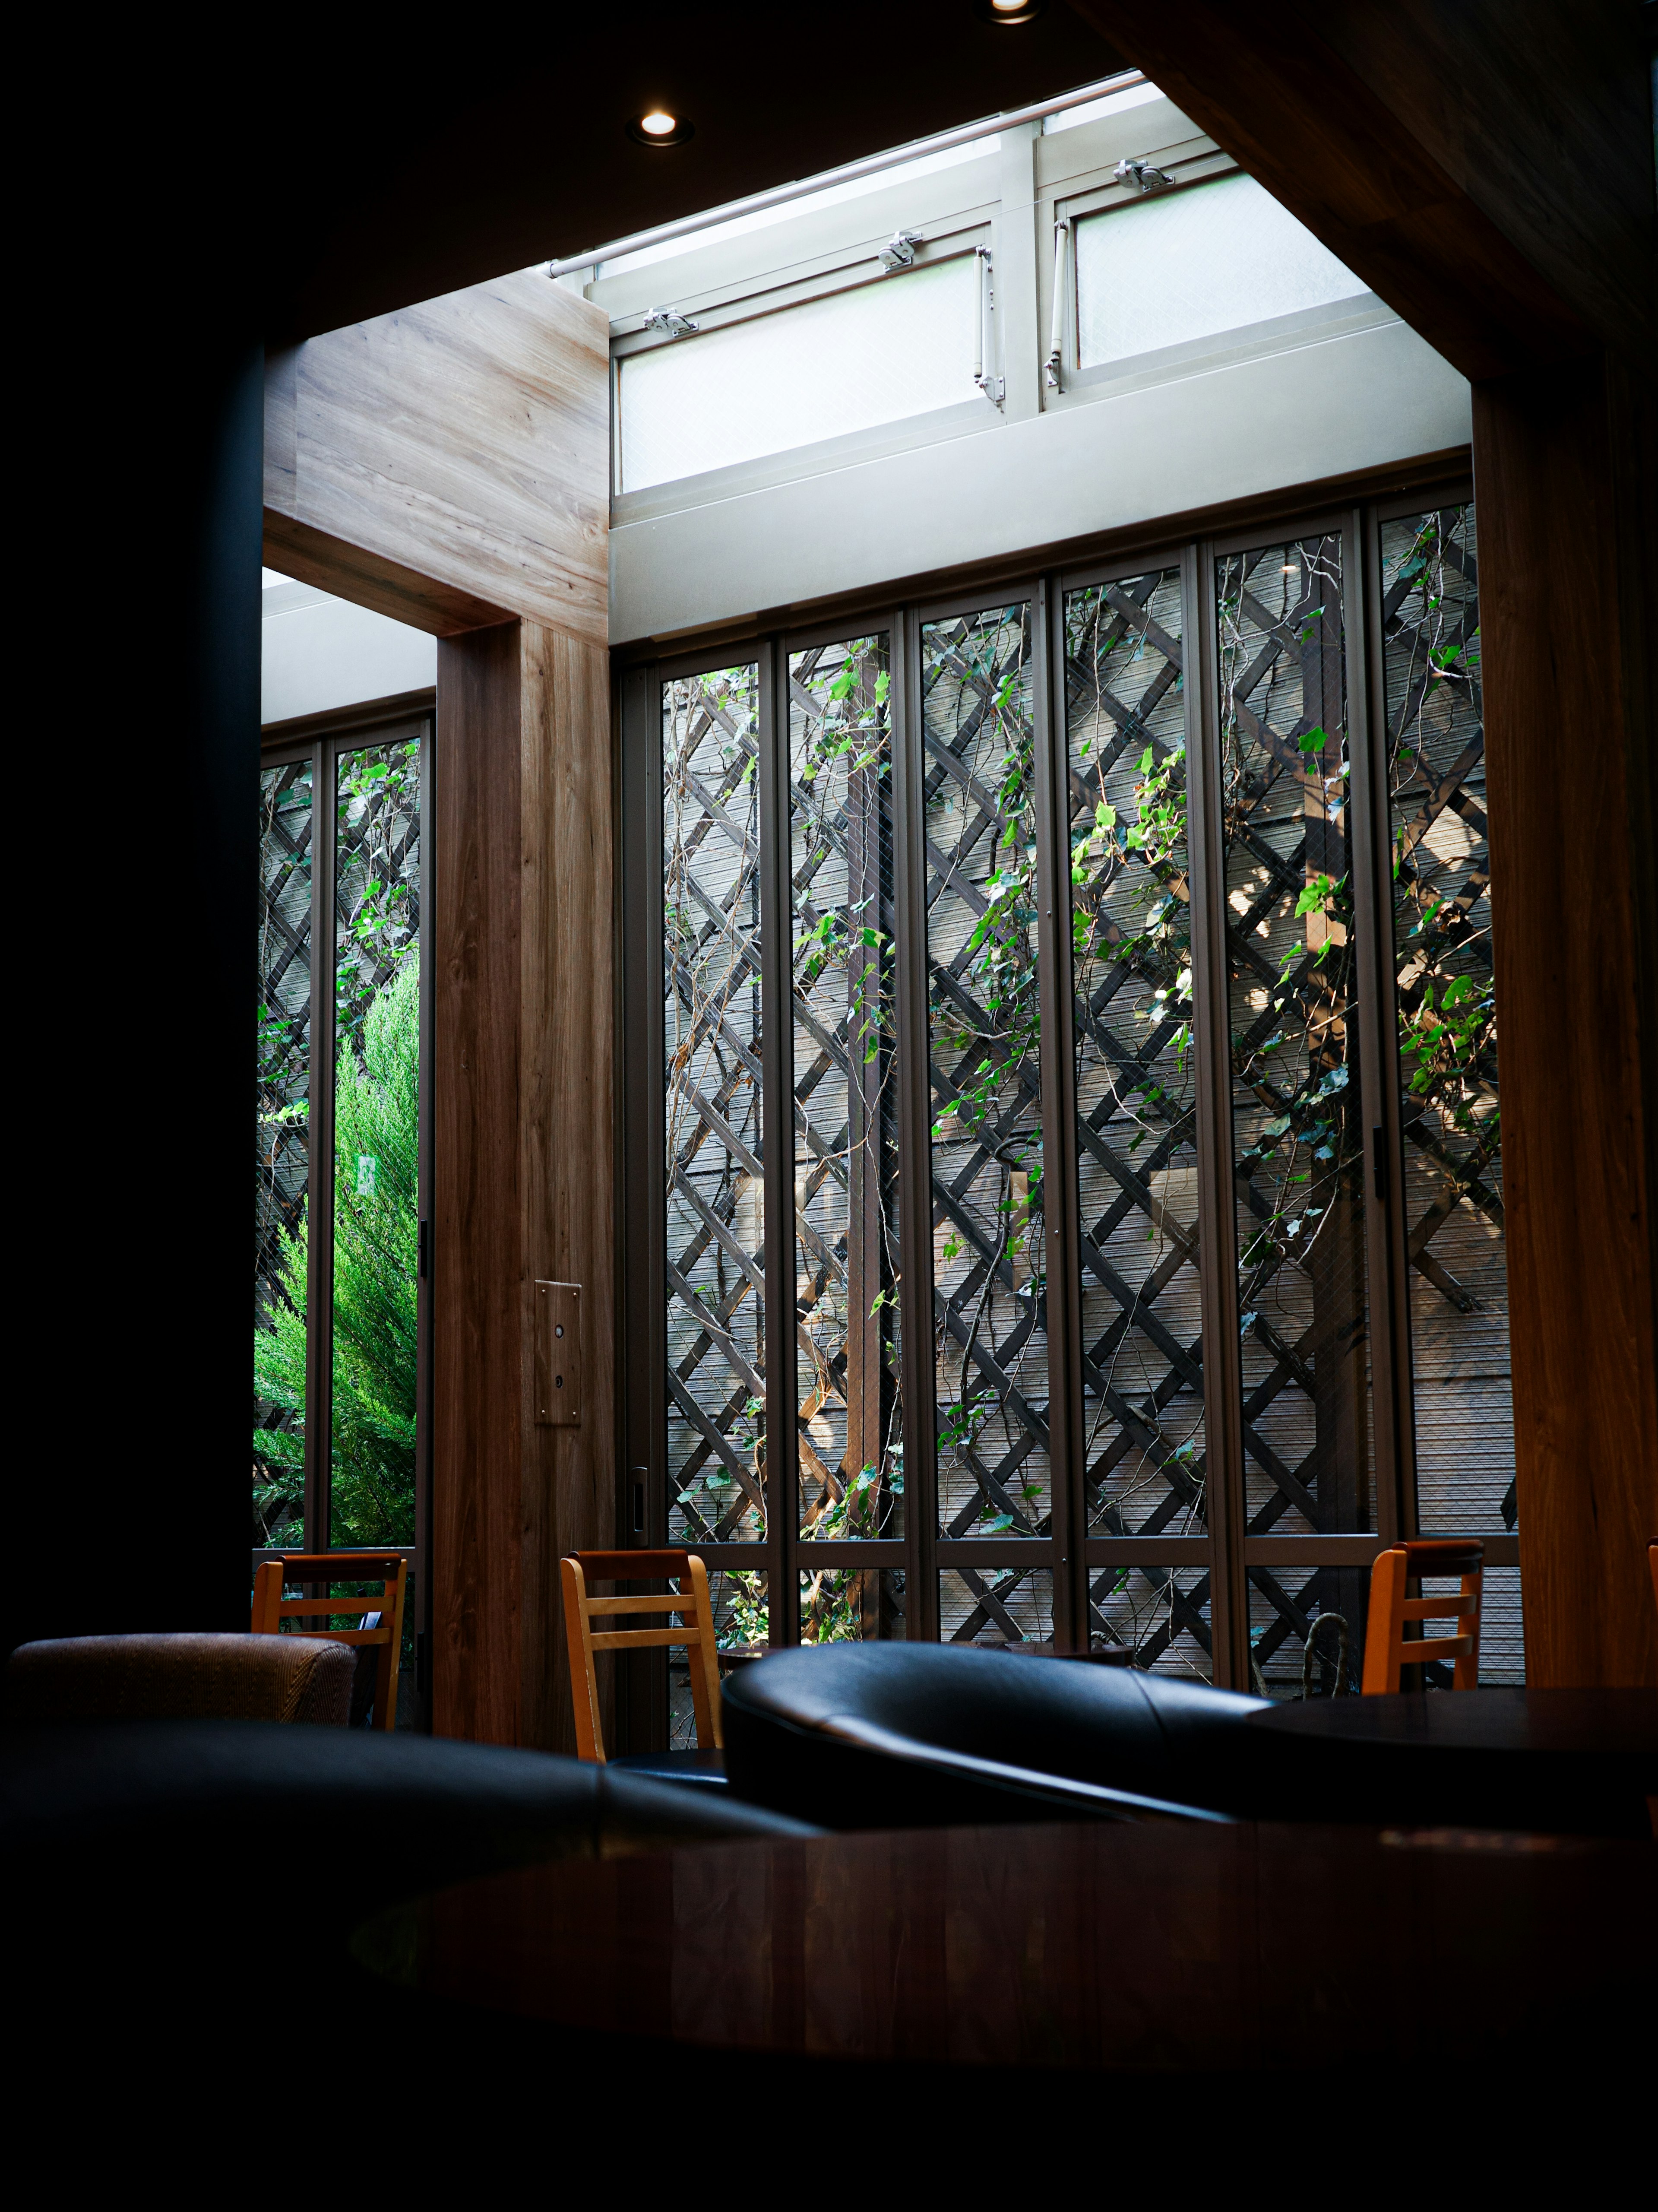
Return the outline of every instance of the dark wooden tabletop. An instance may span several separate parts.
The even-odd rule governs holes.
[[[1346,1697],[1284,1702],[1250,1716],[1252,1728],[1376,1745],[1473,1752],[1649,1759],[1658,1767],[1658,1691],[1642,1689],[1555,1689],[1488,1688],[1473,1692]]]
[[[1461,2062],[1499,2064],[1558,2039],[1562,2021],[1594,2019],[1600,2035],[1642,2013],[1658,1972],[1658,1855],[1651,1844],[1480,1832],[1157,1824],[864,1833],[714,1845],[612,1861],[570,1861],[471,1884],[404,1909],[358,1938],[363,1960],[437,1996],[598,2036],[649,2038],[683,2046],[922,2063],[1161,2073],[1218,2068],[1363,2077],[1367,2065],[1420,2071],[1428,2014],[1452,2007]]]

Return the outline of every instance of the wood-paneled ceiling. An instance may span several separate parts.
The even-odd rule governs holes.
[[[756,4],[701,7],[662,4],[489,11],[472,24],[450,22],[440,46],[378,19],[372,32],[333,31],[273,64],[268,142],[271,186],[263,248],[263,320],[269,342],[291,341],[594,244],[1102,77],[1125,65],[1120,48],[1059,0],[1027,25],[991,26],[964,0],[847,0],[841,6]],[[626,135],[627,120],[659,103],[695,123],[695,138],[671,150],[644,149]]]

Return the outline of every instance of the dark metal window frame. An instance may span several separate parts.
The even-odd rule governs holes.
[[[398,1549],[409,1563],[417,1659],[417,1707],[422,1728],[430,1725],[426,1665],[430,1626],[431,1382],[432,963],[426,956],[431,898],[435,698],[428,695],[304,718],[266,729],[261,740],[262,770],[309,760],[312,768],[311,1002],[307,1092],[307,1321],[305,1438],[304,1543],[309,1553],[330,1549],[332,1396],[333,1176],[337,1006],[332,981],[336,927],[336,791],[338,762],[344,753],[414,740],[421,744],[419,896],[422,932],[417,1204],[421,1258],[416,1312],[419,1347],[416,1390],[416,1542]],[[282,1553],[253,1547],[249,1571]]]
[[[1062,1649],[1085,1642],[1089,1572],[1112,1564],[1208,1569],[1215,1680],[1250,1687],[1248,1576],[1254,1568],[1366,1567],[1378,1550],[1416,1532],[1412,1398],[1392,928],[1381,617],[1381,528],[1386,521],[1472,498],[1466,477],[1427,482],[1407,493],[1255,509],[1248,527],[1157,539],[1073,566],[1012,564],[967,592],[846,601],[833,621],[761,631],[750,622],[674,657],[630,659],[620,669],[623,1338],[622,1527],[636,1544],[663,1545],[669,1533],[664,1364],[661,684],[675,678],[752,661],[760,673],[764,1079],[773,1097],[787,1097],[788,903],[787,678],[790,654],[812,645],[880,630],[890,637],[897,999],[907,1532],[902,1539],[817,1543],[797,1535],[793,1361],[768,1364],[768,1536],[765,1545],[704,1546],[710,1566],[768,1570],[773,1643],[799,1640],[799,1571],[805,1563],[906,1569],[906,1635],[931,1641],[938,1636],[938,1571],[957,1565],[1052,1566],[1054,1638]],[[1341,546],[1363,1118],[1375,1155],[1363,1183],[1376,1481],[1373,1534],[1246,1535],[1242,1524],[1243,1452],[1222,842],[1215,778],[1220,748],[1214,566],[1224,556],[1314,535],[1338,537]],[[1208,1533],[1198,1537],[1090,1537],[1084,1492],[1075,1127],[1069,1079],[1072,1018],[1070,933],[1054,911],[1070,887],[1055,823],[1063,820],[1063,618],[1067,592],[1177,566],[1181,579],[1193,921]],[[1049,1539],[938,1537],[933,1425],[931,1131],[920,731],[921,629],[926,623],[1027,599],[1032,603],[1042,951],[1043,1097],[1047,1213],[1053,1534]],[[792,1280],[793,1188],[783,1147],[766,1147],[766,1279]],[[1489,1565],[1517,1565],[1517,1537],[1482,1534]],[[636,1729],[657,1705],[629,1701]]]

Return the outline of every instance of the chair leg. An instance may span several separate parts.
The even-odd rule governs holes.
[[[698,1747],[723,1747],[717,1660],[710,1596],[705,1564],[699,1556],[688,1556],[686,1577],[695,1635],[688,1652]],[[682,1582],[681,1598],[688,1595]]]
[[[578,1758],[593,1763],[607,1763],[603,1741],[595,1665],[586,1609],[585,1575],[579,1562],[568,1557],[560,1561],[560,1568]]]
[[[1405,1592],[1406,1555],[1401,1547],[1381,1552],[1373,1562],[1361,1691],[1364,1695],[1396,1693],[1400,1686],[1402,1608]]]
[[[1462,1576],[1460,1587],[1463,1601],[1473,1600],[1473,1610],[1461,1616],[1456,1622],[1457,1632],[1469,1636],[1471,1647],[1468,1653],[1459,1655],[1455,1662],[1454,1686],[1457,1691],[1478,1688],[1481,1613],[1483,1607],[1482,1574],[1475,1573]]]

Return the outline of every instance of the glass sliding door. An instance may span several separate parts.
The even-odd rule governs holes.
[[[312,1177],[308,1127],[311,1055],[313,761],[309,752],[262,769],[258,971],[252,1545],[257,1548],[302,1546],[305,1540],[307,1331],[307,1285],[305,1221]]]
[[[1335,532],[1221,557],[1215,574],[1227,978],[1230,1027],[1232,1153],[1242,1381],[1243,1514],[1245,1538],[1363,1534],[1374,1527],[1363,1181],[1365,1152],[1359,1064],[1342,538]],[[1319,1614],[1337,1614],[1325,1647],[1339,1655],[1343,1624],[1355,1663],[1367,1578],[1357,1568],[1255,1565],[1249,1570],[1251,1673],[1259,1687],[1299,1691],[1304,1644]]]
[[[757,665],[748,661],[661,686],[664,1132],[668,1542],[695,1548],[765,1543],[768,1533],[766,1376],[771,1332],[765,1271],[767,1115],[762,1065],[761,838]],[[767,1579],[759,1558],[753,1565],[717,1576],[715,1595],[721,1641],[762,1644],[768,1634]]]
[[[421,743],[417,738],[340,750],[335,761],[335,933],[331,1391],[332,1447],[326,1524],[331,1547],[412,1546],[416,1540],[417,1377],[419,1366],[419,1218],[421,1036],[420,942]]]
[[[1088,1654],[1276,1696],[1329,1695],[1358,1680],[1371,1559],[1401,1532],[1480,1534],[1491,1573],[1485,1679],[1521,1675],[1501,1163],[1472,507],[1464,501],[1349,511],[843,623],[637,670],[623,711],[625,888],[630,1108],[628,1478],[637,1537],[696,1546],[714,1573],[726,1646],[901,1637]]]
[[[1066,841],[1071,887],[1073,1088],[1077,1152],[1084,1480],[1090,1540],[1139,1539],[1140,1558],[1091,1559],[1087,1579],[1090,1640],[1130,1650],[1137,1664],[1210,1676],[1206,1574],[1177,1574],[1157,1539],[1207,1539],[1193,1009],[1182,594],[1178,567],[1073,587],[1063,599]]]
[[[276,1552],[398,1548],[409,1559],[411,1579],[400,1673],[398,1725],[418,1723],[417,1638],[424,1622],[426,1292],[426,994],[422,972],[422,836],[430,724],[422,717],[293,745],[266,762],[263,773],[255,1380],[253,1563]]]
[[[1412,1359],[1416,1516],[1421,1534],[1511,1532],[1516,1525],[1495,988],[1493,977],[1474,513],[1472,502],[1400,515],[1379,525],[1388,826],[1393,860],[1392,943],[1401,1097],[1405,1229]],[[1517,1568],[1488,1571],[1481,1657],[1482,1680],[1523,1680]]]
[[[1053,1637],[1053,1495],[1049,1445],[1037,888],[1037,810],[1032,604],[1028,599],[922,623],[919,711],[926,892],[927,1048],[930,1090],[937,1519],[941,1541],[1002,1539],[1003,1555],[957,1553],[939,1573],[939,1620],[946,1641],[1047,1642]]]
[[[818,1642],[902,1634],[902,1573],[811,1563],[810,1544],[902,1538],[905,1523],[903,1418],[900,1348],[893,811],[889,639],[879,635],[818,644],[788,654],[788,780],[795,1402],[801,1640]]]

